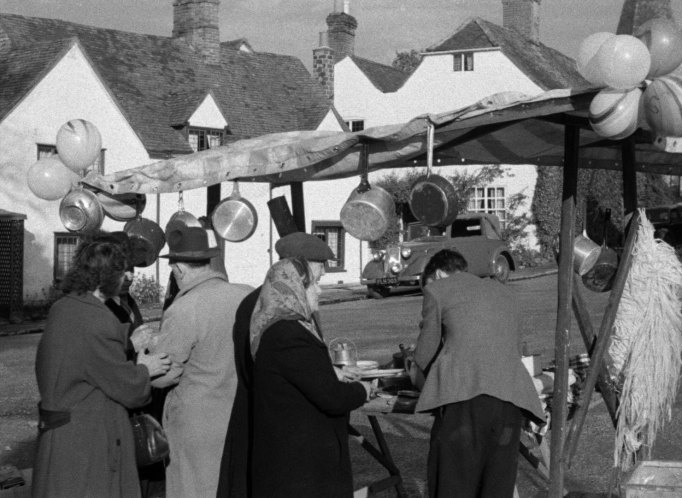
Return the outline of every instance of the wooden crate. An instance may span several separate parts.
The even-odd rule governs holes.
[[[625,498],[677,498],[682,497],[682,462],[674,461],[643,461],[638,464],[623,487]]]

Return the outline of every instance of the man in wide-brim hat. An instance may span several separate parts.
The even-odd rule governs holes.
[[[238,305],[253,288],[245,285],[229,283],[225,274],[211,269],[209,260],[219,253],[219,248],[210,248],[205,228],[180,226],[166,235],[170,252],[159,257],[168,258],[180,291],[162,317],[159,342],[155,349],[168,352],[173,362],[169,373],[152,381],[152,385],[160,388],[174,386],[165,400],[163,423],[170,444],[170,463],[167,468],[166,494],[167,498],[180,498],[192,496],[216,496],[220,462],[227,428],[226,417],[231,411],[237,387],[232,331]]]

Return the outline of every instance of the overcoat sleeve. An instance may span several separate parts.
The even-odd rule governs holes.
[[[88,336],[85,345],[89,353],[86,361],[85,374],[89,383],[99,388],[109,397],[127,408],[136,408],[144,405],[149,401],[151,389],[148,369],[143,365],[138,365],[126,359],[124,335],[117,332],[116,327],[103,327]]]
[[[423,371],[427,371],[429,367],[434,360],[440,346],[442,338],[442,321],[440,305],[437,297],[427,286],[424,291],[421,328],[416,347],[414,358],[416,363]]]
[[[197,337],[194,330],[190,325],[193,321],[191,316],[187,316],[188,312],[186,297],[184,302],[178,301],[166,310],[161,326],[159,341],[153,351],[158,353],[167,352],[172,362],[170,369],[166,374],[153,380],[152,385],[157,388],[169,387],[178,383],[184,369],[184,365],[197,342]]]
[[[276,323],[265,332],[259,350],[264,346],[273,352],[267,356],[277,363],[275,367],[290,383],[298,388],[308,400],[324,413],[334,416],[343,415],[364,404],[366,397],[365,388],[358,382],[349,383],[338,380],[334,371],[325,346],[296,322],[282,321]]]

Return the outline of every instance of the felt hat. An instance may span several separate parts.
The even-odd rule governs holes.
[[[331,249],[323,240],[316,236],[302,232],[294,232],[283,237],[276,242],[275,249],[281,259],[289,257],[302,257],[309,261],[323,262],[336,259]]]
[[[189,262],[196,261],[207,260],[212,258],[219,254],[220,250],[218,247],[209,247],[208,236],[205,229],[201,227],[189,227],[185,225],[179,225],[167,235],[167,240],[169,248],[169,254],[159,256],[174,261],[185,261]]]

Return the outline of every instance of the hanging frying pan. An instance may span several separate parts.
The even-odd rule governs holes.
[[[360,161],[363,171],[360,184],[349,196],[340,213],[340,220],[345,230],[351,235],[360,240],[371,241],[379,239],[387,230],[395,213],[395,205],[392,195],[382,188],[370,185],[368,181],[368,155],[367,145],[363,145]]]
[[[258,220],[256,211],[253,205],[247,200],[240,196],[238,182],[235,180],[232,192],[230,196],[220,201],[211,215],[211,220],[213,228],[218,236],[227,241],[234,242],[240,242],[250,237],[256,229]]]
[[[410,191],[409,200],[410,209],[414,216],[427,226],[446,226],[453,223],[458,213],[456,192],[452,183],[442,176],[430,173],[433,161],[433,146],[435,126],[429,123],[427,134],[427,174],[417,179],[413,184]]]
[[[132,220],[142,214],[146,205],[146,198],[145,194],[132,193],[116,194],[111,194],[107,192],[101,191],[96,194],[102,206],[105,215],[116,221],[124,222]]]

